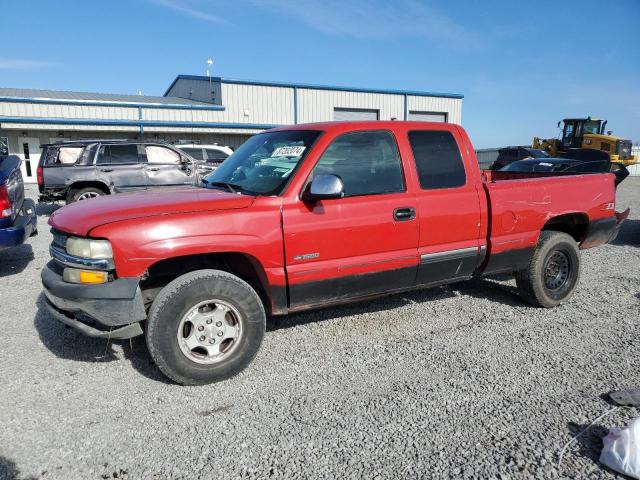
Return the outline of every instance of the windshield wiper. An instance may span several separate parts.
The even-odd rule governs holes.
[[[234,184],[227,182],[218,181],[212,182],[206,181],[206,184],[214,186],[220,186],[226,188],[229,192],[234,193],[242,193],[243,191],[242,187],[240,185]]]

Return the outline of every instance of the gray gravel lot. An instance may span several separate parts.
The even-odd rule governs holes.
[[[569,303],[551,311],[533,308],[520,302],[511,279],[480,280],[272,320],[259,355],[249,369],[231,381],[204,387],[182,387],[167,383],[152,364],[142,339],[114,344],[87,338],[53,321],[43,308],[39,275],[48,258],[47,206],[40,206],[40,234],[16,250],[0,252],[0,299],[0,478],[87,479],[101,478],[160,479],[299,477],[320,478],[478,477],[483,478],[616,478],[597,462],[602,437],[611,426],[622,426],[640,412],[621,409],[600,422],[568,449],[560,469],[555,465],[562,446],[593,419],[611,407],[600,396],[613,389],[640,386],[637,335],[640,318],[640,177],[622,183],[617,206],[634,208],[616,243],[582,253],[583,273],[577,293]],[[33,198],[36,190],[30,185],[27,193]]]

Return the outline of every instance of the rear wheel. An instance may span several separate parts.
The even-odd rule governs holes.
[[[67,203],[72,203],[77,201],[81,201],[105,195],[105,191],[97,187],[86,187],[76,190],[72,190],[69,194],[67,198]]]
[[[554,231],[542,231],[540,235],[536,249],[528,267],[515,273],[516,281],[519,293],[522,298],[533,305],[548,308],[555,307],[572,296],[578,283],[580,272],[580,260],[578,247],[574,239],[566,233]]]
[[[244,369],[253,359],[257,353],[264,335],[266,319],[264,308],[256,292],[243,280],[226,272],[217,270],[199,270],[182,275],[164,287],[155,299],[149,312],[146,339],[150,354],[159,369],[172,380],[182,385],[198,385],[216,382],[232,377]]]

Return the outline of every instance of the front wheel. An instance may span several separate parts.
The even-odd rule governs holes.
[[[163,288],[155,299],[149,312],[146,333],[146,339],[150,355],[158,367],[168,378],[182,385],[202,385],[227,379],[242,371],[253,359],[258,351],[265,331],[266,317],[263,305],[258,295],[246,282],[227,272],[216,270],[198,270],[178,277]]]
[[[542,231],[539,238],[534,254],[528,267],[516,273],[515,277],[518,290],[521,297],[528,302],[534,305],[547,308],[555,307],[572,296],[578,283],[580,272],[580,259],[578,246],[573,238],[566,233],[555,231]]]

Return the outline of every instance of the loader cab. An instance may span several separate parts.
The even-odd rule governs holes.
[[[585,134],[602,134],[606,123],[601,120],[589,118],[575,119],[563,119],[564,124],[561,141],[562,151],[571,148],[581,148],[583,144],[583,138]]]

